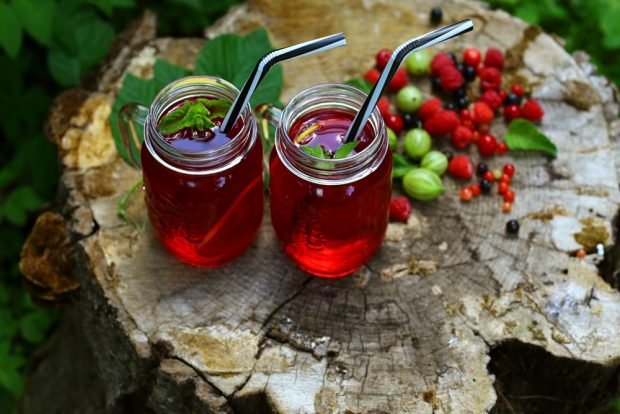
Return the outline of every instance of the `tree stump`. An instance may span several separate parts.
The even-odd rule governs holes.
[[[118,202],[140,176],[116,154],[107,119],[123,76],[129,72],[148,78],[156,56],[189,67],[204,39],[154,38],[154,16],[147,15],[125,34],[90,86],[61,94],[52,108],[47,134],[57,143],[62,163],[63,207],[56,219],[41,218],[23,252],[22,271],[47,299],[66,298],[74,300],[48,353],[33,372],[24,401],[24,412],[289,413],[584,413],[600,406],[620,391],[620,301],[614,251],[615,219],[620,198],[616,166],[620,160],[616,134],[618,104],[613,86],[595,74],[585,55],[569,56],[558,40],[502,12],[490,11],[474,1],[444,0],[444,22],[472,17],[476,31],[442,46],[459,52],[466,46],[499,47],[507,51],[506,80],[525,83],[547,111],[542,128],[558,145],[558,159],[512,154],[495,163],[514,162],[518,169],[513,185],[519,197],[510,216],[501,213],[497,196],[462,205],[458,199],[457,183],[446,178],[447,193],[434,203],[416,203],[409,224],[390,224],[382,249],[364,269],[340,281],[315,278],[295,268],[279,250],[267,213],[257,240],[247,253],[232,264],[216,270],[195,269],[178,262],[160,246],[149,227],[142,233],[116,216]],[[394,2],[301,0],[295,6],[275,0],[255,0],[235,8],[205,33],[246,32],[265,25],[276,47],[344,30],[349,46],[284,65],[284,102],[307,86],[322,82],[341,82],[372,66],[373,52],[429,30],[428,13],[437,2],[424,0]],[[71,358],[74,364],[72,382],[59,377],[50,386],[49,375]],[[55,284],[44,282],[70,277],[81,287],[54,292]],[[133,216],[146,223],[142,196],[135,196],[130,206]],[[503,226],[509,217],[521,222],[519,237],[506,237]],[[57,269],[54,257],[70,248],[72,265]],[[42,237],[50,220],[62,237]],[[574,258],[574,252],[583,246],[589,253],[585,260]],[[70,386],[72,397],[49,398],[64,391]]]

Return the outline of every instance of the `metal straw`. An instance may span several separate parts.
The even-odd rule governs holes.
[[[370,92],[353,121],[347,133],[345,142],[350,142],[356,138],[371,115],[378,101],[386,86],[392,78],[402,62],[411,53],[423,49],[460,35],[473,29],[473,23],[469,18],[462,21],[443,27],[405,42],[396,49],[387,63],[379,79]]]
[[[221,132],[226,133],[232,126],[242,110],[247,104],[259,84],[273,65],[280,62],[346,45],[346,40],[343,33],[339,33],[284,48],[278,49],[265,54],[258,62],[231,106],[225,118],[219,128]]]

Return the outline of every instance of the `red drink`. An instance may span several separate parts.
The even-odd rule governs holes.
[[[338,277],[350,274],[369,261],[381,244],[388,224],[392,164],[391,153],[388,149],[385,128],[377,113],[373,116],[358,139],[360,143],[346,159],[321,161],[302,152],[293,141],[298,140],[303,147],[321,145],[332,155],[343,143],[343,138],[355,114],[351,109],[337,108],[311,110],[292,120],[291,126],[287,128],[287,106],[276,139],[276,146],[271,155],[270,174],[271,217],[273,226],[283,249],[301,268],[315,275],[325,277]],[[314,88],[342,88],[334,85],[320,85]],[[311,127],[311,132],[304,134]]]
[[[199,132],[185,129],[173,134],[162,136],[157,130],[154,122],[147,120],[141,157],[148,214],[156,234],[164,246],[181,260],[195,266],[216,267],[232,260],[244,252],[254,239],[262,220],[264,196],[262,176],[262,146],[257,134],[255,121],[247,108],[227,136],[217,132],[217,127]],[[201,97],[222,99],[221,94],[231,92],[221,88],[228,86],[220,81],[205,85],[203,78],[194,87],[192,96],[187,96],[157,111],[157,107],[151,108],[152,118],[158,122],[168,113],[180,105],[186,99],[192,100]],[[219,125],[221,118],[215,118],[214,122]],[[196,93],[196,87],[200,88],[200,94]]]

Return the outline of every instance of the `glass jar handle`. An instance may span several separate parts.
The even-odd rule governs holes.
[[[129,103],[124,105],[119,111],[118,117],[119,129],[122,140],[122,143],[125,153],[123,158],[133,167],[137,169],[141,168],[140,150],[144,139],[144,128],[150,110],[146,107],[135,103]],[[137,123],[140,127],[135,127]]]

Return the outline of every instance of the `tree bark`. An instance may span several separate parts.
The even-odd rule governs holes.
[[[141,175],[118,158],[106,119],[125,73],[148,77],[156,56],[190,68],[203,39],[153,38],[153,16],[148,16],[128,32],[91,87],[61,94],[52,109],[47,135],[58,144],[62,165],[64,232],[63,251],[72,251],[71,276],[81,285],[54,346],[50,346],[51,357],[60,362],[81,336],[85,349],[74,356],[96,372],[87,402],[94,412],[217,413],[587,413],[620,392],[620,300],[614,250],[619,193],[618,187],[617,93],[610,83],[595,74],[585,55],[570,56],[556,39],[504,13],[487,10],[474,1],[448,0],[442,2],[445,22],[473,17],[476,31],[439,47],[460,52],[467,46],[498,47],[506,51],[505,83],[521,82],[542,103],[546,113],[541,129],[559,146],[555,161],[539,155],[513,154],[491,161],[494,167],[513,161],[518,170],[512,185],[518,195],[510,216],[502,214],[496,196],[463,205],[458,199],[458,183],[445,178],[446,194],[431,204],[416,203],[409,224],[390,223],[382,249],[364,269],[340,281],[315,278],[295,268],[280,251],[267,214],[256,242],[242,258],[220,269],[206,270],[185,266],[166,253],[149,229],[141,194],[131,198],[130,215],[147,225],[143,234],[117,216],[117,203]],[[268,28],[273,44],[282,46],[335,32],[346,31],[348,47],[284,64],[285,88],[281,98],[285,102],[305,87],[322,82],[340,82],[372,67],[373,52],[429,30],[427,13],[437,2],[426,0],[392,2],[301,0],[295,6],[275,0],[256,0],[237,7],[206,32],[207,39],[221,32],[244,33],[262,25]],[[56,403],[58,412],[89,412],[71,397],[51,404],[42,384],[55,365],[43,359],[33,372],[23,411],[38,414]],[[41,269],[58,262],[49,259],[55,247],[27,249],[23,260],[40,266],[21,266],[28,279],[41,285]],[[91,377],[83,370],[72,373],[78,384],[58,379],[49,389],[85,386]],[[519,237],[507,237],[503,228],[509,217],[521,222]],[[582,246],[590,253],[582,261],[573,255]],[[428,93],[430,82],[421,79],[418,84]],[[604,257],[596,254],[599,243],[607,249]]]

